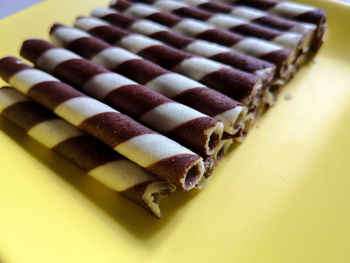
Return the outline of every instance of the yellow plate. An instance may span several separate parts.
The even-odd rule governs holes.
[[[276,106],[267,113],[252,131],[245,143],[233,151],[220,163],[207,187],[199,193],[179,193],[161,203],[165,217],[161,220],[154,219],[136,206],[87,176],[73,165],[28,138],[18,129],[5,120],[0,119],[0,255],[3,262],[27,263],[98,262],[202,262],[269,263],[274,262],[289,263],[333,263],[350,262],[350,190],[350,64],[349,34],[350,22],[350,7],[333,1],[307,0],[303,1],[327,9],[329,18],[329,37],[317,58],[317,62],[304,67],[297,76],[283,91]],[[93,7],[106,6],[108,1],[89,0],[85,1],[49,0],[0,21],[0,55],[17,54],[22,40],[32,36],[47,38],[48,27],[55,21],[71,24],[76,15],[87,14]],[[292,100],[284,100],[285,94],[291,94]]]

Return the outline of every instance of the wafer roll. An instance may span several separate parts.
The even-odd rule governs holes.
[[[225,14],[217,14],[196,8],[197,7],[192,7],[182,2],[170,0],[132,0],[134,1],[147,3],[152,2],[152,7],[153,6],[165,12],[170,12],[181,16],[203,21],[216,27],[232,31],[247,36],[260,38],[283,46],[296,52],[304,50],[307,51],[308,47],[303,47],[306,45],[304,36],[300,34],[292,32],[285,32],[258,25],[237,17],[233,17]]]
[[[316,37],[313,42],[312,48],[316,52],[323,45],[326,29],[326,12],[313,6],[306,5],[304,4],[286,1],[272,0],[219,0],[224,2],[233,3],[240,5],[248,6],[266,11],[267,12],[298,21],[303,22],[309,23],[317,25]]]
[[[163,67],[192,78],[202,83],[227,95],[232,98],[245,104],[250,108],[255,108],[258,103],[262,84],[260,79],[254,75],[242,71],[236,70],[230,67],[214,61],[205,58],[199,57],[193,55],[166,45],[161,42],[139,34],[134,34],[120,28],[111,25],[99,19],[90,17],[81,17],[76,20],[75,26],[85,31],[110,43],[116,44],[130,51],[156,63]]]
[[[143,126],[129,117],[96,100],[85,95],[48,74],[39,70],[33,68],[14,57],[6,57],[0,60],[0,75],[4,80],[17,89],[53,111],[59,116],[103,142],[121,154],[150,172],[174,184],[184,190],[189,190],[195,186],[201,178],[204,172],[203,159],[186,148],[175,142]],[[34,52],[31,56],[35,56]]]
[[[227,134],[224,134],[221,141],[220,142],[219,146],[214,153],[213,156],[216,163],[222,159],[229,149],[233,144],[233,137]]]
[[[211,59],[233,67],[243,71],[257,75],[263,80],[263,85],[268,86],[275,74],[275,66],[272,64],[232,50],[226,47],[205,41],[195,39],[191,37],[185,36],[157,23],[148,20],[138,19],[118,12],[114,9],[102,8],[97,8],[92,11],[92,15],[115,25],[122,27],[126,27],[131,31],[142,34],[161,41],[176,48],[181,49],[187,52],[191,53]]]
[[[215,150],[221,138],[223,130],[223,125],[218,119],[207,116],[197,111],[182,104],[173,101],[158,93],[136,83],[118,74],[113,73],[102,67],[92,62],[77,56],[75,53],[65,50],[43,40],[31,39],[24,42],[22,46],[21,53],[23,56],[33,62],[36,66],[77,87],[92,96],[123,112],[180,142],[199,153],[204,154],[212,154]],[[134,68],[146,66],[132,61]],[[162,74],[163,72],[156,71],[155,74]]]
[[[148,19],[170,27],[173,30],[180,33],[200,39],[205,40],[229,47],[235,50],[270,62],[276,65],[279,75],[288,78],[290,74],[291,65],[295,59],[296,54],[290,50],[286,49],[279,45],[259,39],[250,37],[245,37],[239,34],[238,34],[214,27],[198,20],[182,18],[174,14],[159,11],[159,9],[140,3],[133,3],[126,0],[112,0],[111,5],[110,6],[124,13],[135,17]]]
[[[192,6],[214,13],[219,13],[228,14],[233,17],[237,17],[262,25],[275,29],[288,32],[293,32],[298,33],[303,35],[305,39],[305,47],[307,52],[312,42],[318,41],[315,33],[316,31],[316,26],[312,24],[308,23],[302,23],[287,19],[274,15],[268,13],[261,10],[243,6],[237,6],[237,5],[218,2],[214,2],[209,0],[181,0]]]
[[[51,29],[50,34],[51,38],[55,44],[69,49],[111,70],[119,73],[135,81],[140,83],[153,90],[208,115],[222,120],[226,132],[233,135],[239,133],[245,129],[243,120],[247,111],[244,105],[218,92],[182,75],[168,71],[151,62],[140,57],[124,49],[112,46],[103,41],[93,37],[85,32],[75,28],[70,28],[56,23]]]
[[[89,136],[67,122],[57,117],[49,111],[40,105],[30,100],[19,92],[10,87],[5,87],[0,89],[0,114],[14,123],[24,130],[31,137],[50,149],[61,155],[78,166],[94,178],[113,190],[118,192],[134,202],[144,208],[153,215],[159,218],[162,216],[159,205],[160,200],[174,192],[175,187],[166,181],[159,178],[149,173],[139,166],[120,155],[93,137]]]

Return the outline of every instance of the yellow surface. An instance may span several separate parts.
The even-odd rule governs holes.
[[[348,6],[333,1],[307,0],[302,2],[315,4],[328,10],[329,17],[329,31],[328,40],[318,56],[317,62],[304,67],[293,81],[283,91],[276,106],[267,113],[253,130],[244,144],[233,151],[220,164],[206,188],[200,193],[179,193],[161,203],[165,217],[161,220],[154,219],[136,206],[88,177],[73,165],[28,138],[17,128],[0,118],[0,257],[3,262],[27,263],[98,262],[168,262],[303,263],[350,263],[350,135],[350,53],[349,44],[350,10]],[[71,24],[76,15],[86,14],[94,7],[107,5],[107,1],[91,0],[87,1],[49,0],[0,21],[0,55],[17,54],[22,40],[30,36],[47,37],[48,27],[55,21]],[[283,100],[286,94],[292,94],[292,100]]]

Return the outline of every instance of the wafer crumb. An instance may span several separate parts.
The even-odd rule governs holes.
[[[292,95],[290,94],[286,94],[284,97],[285,100],[291,100],[292,99]]]

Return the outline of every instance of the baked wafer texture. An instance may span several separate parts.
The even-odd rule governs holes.
[[[272,0],[219,0],[223,2],[233,3],[237,5],[241,5],[248,6],[266,11],[266,12],[280,16],[298,21],[303,22],[309,23],[317,25],[316,37],[313,43],[313,50],[316,52],[322,45],[324,41],[326,29],[326,12],[313,6],[306,5],[304,4],[286,1]]]
[[[264,85],[268,85],[275,75],[275,66],[272,64],[262,60],[234,51],[227,47],[201,40],[196,39],[176,32],[171,30],[167,27],[158,23],[151,21],[137,18],[123,14],[114,9],[108,8],[96,8],[91,13],[91,15],[106,21],[110,23],[127,29],[136,33],[142,34],[161,41],[176,48],[223,63],[244,71],[249,73],[253,73],[263,79]]]
[[[52,40],[56,45],[64,47],[109,69],[125,76],[153,90],[210,116],[218,118],[224,123],[224,131],[232,135],[243,133],[241,131],[245,130],[245,123],[244,121],[247,110],[244,105],[218,92],[182,75],[168,71],[150,61],[144,59],[124,49],[110,45],[102,40],[95,38],[81,30],[64,26],[60,24],[55,24],[50,31],[50,35]]]
[[[183,74],[227,95],[232,98],[245,104],[251,109],[255,108],[260,102],[260,94],[262,86],[262,82],[257,76],[241,71],[220,63],[173,48],[157,40],[138,34],[131,33],[118,27],[109,24],[99,19],[91,17],[81,17],[76,20],[75,26],[89,33],[110,43],[118,45],[144,58],[152,61],[167,69]]]
[[[160,94],[118,74],[112,72],[65,49],[60,48],[43,40],[35,39],[31,39],[24,42],[21,49],[21,54],[32,62],[39,68],[79,88],[83,91],[99,100],[163,133],[190,148],[203,155],[212,154],[215,150],[221,138],[223,131],[223,125],[218,119],[207,116],[191,108],[176,102]],[[132,60],[128,65],[124,65],[124,71],[129,71],[134,74],[134,69],[138,67],[144,67],[149,72],[151,76],[165,74],[168,72],[160,68],[156,68],[149,65]],[[146,78],[150,76],[142,75],[141,78]]]
[[[195,7],[192,7],[183,2],[171,0],[134,0],[132,1],[146,3],[152,2],[151,5],[165,12],[170,12],[181,16],[203,21],[216,27],[224,29],[248,36],[263,39],[281,45],[298,53],[299,52],[307,51],[309,47],[305,41],[304,36],[298,33],[276,30],[262,26],[237,17],[230,16],[225,14],[218,14],[199,9]]]
[[[135,3],[125,0],[115,0],[111,2],[111,7],[129,15],[140,18],[148,19],[167,26],[177,32],[199,39],[205,40],[229,47],[235,50],[270,62],[276,65],[277,71],[279,75],[285,78],[288,78],[294,61],[297,54],[294,52],[281,46],[264,40],[250,37],[245,37],[239,34],[215,27],[201,21],[190,19],[186,19],[174,14],[163,12],[156,8],[142,3]]]
[[[308,23],[297,22],[289,19],[270,14],[264,11],[250,7],[240,6],[220,2],[216,2],[208,0],[181,0],[192,6],[197,7],[203,10],[209,11],[213,13],[219,13],[228,14],[233,17],[237,17],[262,25],[275,29],[288,32],[295,32],[303,35],[305,39],[305,47],[311,46],[311,50],[313,50],[318,41],[316,34],[316,25]]]
[[[97,100],[91,98],[85,95],[50,75],[42,71],[33,68],[14,57],[6,57],[0,60],[0,75],[2,79],[20,91],[56,113],[57,115],[103,142],[130,160],[145,168],[150,172],[174,184],[184,190],[189,190],[194,187],[200,180],[204,172],[203,159],[186,148],[162,135],[155,132]],[[34,56],[37,54],[33,53],[30,55]]]
[[[114,190],[143,207],[153,215],[159,218],[162,216],[159,205],[161,199],[175,191],[175,186],[149,173],[144,169],[119,154],[96,139],[84,133],[80,130],[67,122],[57,117],[51,112],[35,102],[30,100],[25,96],[11,87],[4,87],[0,89],[0,114],[14,123],[21,128],[30,136],[48,148],[59,154],[78,166],[88,174],[108,187]]]

